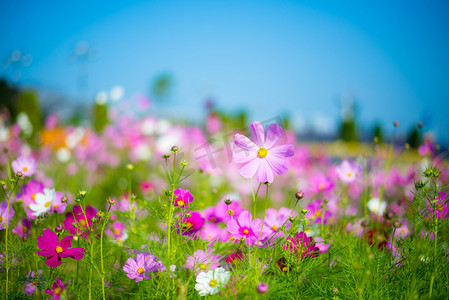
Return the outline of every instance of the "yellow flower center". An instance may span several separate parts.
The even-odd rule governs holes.
[[[203,263],[201,264],[200,264],[199,268],[202,270],[206,270],[207,266],[207,265]]]
[[[32,200],[35,200],[36,195],[34,192],[31,196]]]
[[[86,226],[86,222],[85,219],[81,219],[79,222],[81,226],[81,227],[85,227]]]
[[[437,210],[440,211],[444,210],[443,209],[443,205],[442,204],[438,204],[437,206]]]
[[[318,189],[319,187],[320,192],[321,191],[324,189],[324,185],[323,184],[319,184]]]
[[[277,230],[279,228],[275,225],[273,225],[272,228],[272,230]]]
[[[346,175],[350,178],[352,175],[353,174],[349,173]]]
[[[260,158],[265,158],[267,155],[267,149],[263,148],[261,148],[257,151],[259,152],[257,153]]]
[[[26,171],[24,172],[28,171],[28,168],[27,167],[23,167],[23,171]]]
[[[234,213],[235,212],[231,209],[230,210],[229,208],[228,213],[231,217]]]
[[[177,205],[180,206],[184,206],[184,201],[183,200],[179,200],[178,202],[177,200]]]
[[[288,268],[287,267],[283,267],[282,270],[282,271],[287,272]]]
[[[3,222],[3,218],[4,217],[0,216],[0,222]]]
[[[54,207],[56,210],[59,206],[56,204],[54,204],[53,208]]]
[[[113,232],[114,233],[117,235],[121,234],[120,233],[120,230],[118,229],[114,229]]]
[[[61,294],[62,290],[60,287],[56,287],[53,292],[54,292],[55,295],[57,295]]]
[[[61,246],[57,246],[55,250],[58,254],[63,252],[63,248]]]
[[[38,282],[37,281],[33,281],[31,284],[34,286],[37,286]]]
[[[140,275],[141,274],[144,272],[144,269],[142,268],[138,268],[137,271]]]
[[[233,236],[229,236],[229,238],[228,239],[232,241],[235,239]]]
[[[46,202],[45,205],[45,207],[49,207],[51,203],[50,202]]]
[[[321,210],[317,210],[315,213],[316,218],[317,217],[321,217],[322,215],[322,214]]]
[[[214,279],[210,281],[209,284],[210,287],[214,287],[217,286],[218,282],[218,281]]]
[[[190,222],[189,222],[187,222],[183,224],[183,227],[187,229],[188,229],[193,226],[192,225]]]
[[[248,235],[249,233],[248,229],[244,229],[243,232],[245,235]]]

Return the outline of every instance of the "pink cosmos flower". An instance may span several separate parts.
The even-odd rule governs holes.
[[[206,272],[210,270],[213,270],[220,266],[219,262],[221,258],[219,255],[211,254],[213,252],[211,251],[198,250],[193,253],[193,256],[188,256],[186,260],[187,267],[197,275],[201,272]]]
[[[96,209],[88,205],[85,210],[85,214],[83,213],[83,209],[79,206],[73,206],[73,213],[71,212],[66,213],[66,217],[64,221],[64,225],[65,229],[69,231],[73,235],[79,235],[86,238],[88,234],[87,229],[91,227],[93,223],[92,222],[92,218],[96,217],[97,212]],[[74,222],[76,225],[76,229],[73,225]],[[74,218],[75,215],[75,220]]]
[[[270,124],[266,134],[262,125],[258,120],[250,125],[254,141],[252,141],[245,136],[237,133],[234,138],[235,145],[241,149],[234,149],[233,154],[234,163],[243,164],[239,171],[242,176],[246,178],[251,178],[256,175],[257,181],[262,183],[267,182],[273,183],[274,179],[273,171],[280,176],[284,174],[288,171],[289,163],[283,158],[293,156],[295,147],[291,144],[277,145],[284,132],[282,128],[274,123]]]
[[[306,206],[306,208],[308,211],[305,216],[308,219],[312,222],[316,224],[320,224],[321,223],[321,219],[324,218],[323,223],[326,224],[328,219],[330,218],[332,214],[329,210],[323,211],[325,210],[321,207],[324,205],[324,202],[319,199],[315,199],[314,201]]]
[[[218,226],[216,224],[210,223],[206,223],[203,228],[200,232],[200,238],[204,240],[211,242],[209,243],[213,243],[218,240],[219,240],[222,235],[222,229]]]
[[[9,211],[9,215],[8,212],[8,203],[5,201],[0,203],[0,230],[7,228],[9,225],[9,221],[13,218],[14,214],[14,211],[12,207],[12,203],[10,203]]]
[[[180,188],[174,190],[174,194],[173,201],[174,206],[178,206],[184,208],[188,208],[188,204],[192,202],[193,201],[193,197],[188,189]]]
[[[241,206],[240,202],[234,201],[229,205],[226,205],[224,201],[221,201],[214,206],[205,209],[204,214],[206,220],[212,223],[219,223],[224,222],[226,223],[233,218],[237,218],[243,210]]]
[[[449,201],[447,201],[446,193],[444,192],[440,192],[437,197],[435,214],[438,219],[440,220],[449,218]],[[431,205],[427,204],[426,209],[427,207],[428,216],[432,216],[433,214],[433,209]]]
[[[336,168],[336,172],[340,179],[341,180],[346,183],[350,183],[355,181],[362,172],[363,171],[361,167],[354,162],[347,160],[343,160],[343,162]]]
[[[315,244],[312,237],[308,237],[305,233],[301,232],[296,234],[293,236],[288,236],[286,243],[283,244],[283,248],[290,251],[290,252],[299,256],[303,259],[303,258],[308,257],[313,257],[317,256],[320,250]]]
[[[56,300],[60,299],[61,295],[66,288],[70,283],[70,281],[69,281],[64,284],[62,282],[60,278],[56,278],[56,279],[52,286],[52,289],[46,289],[45,291],[48,295],[52,295],[53,297],[49,299],[52,300]]]
[[[334,186],[334,182],[328,177],[322,174],[318,174],[310,177],[309,182],[311,190],[311,193],[315,193],[316,194],[322,192],[329,192],[333,190]]]
[[[61,263],[61,258],[72,258],[76,260],[82,259],[85,251],[85,249],[81,248],[70,248],[73,237],[69,236],[65,237],[59,243],[59,238],[56,233],[49,229],[45,229],[42,236],[38,236],[37,241],[37,246],[43,250],[35,252],[40,256],[49,257],[46,261],[47,266],[52,267],[58,267]]]
[[[201,215],[199,212],[193,211],[194,212],[189,212],[189,216],[178,214],[178,216],[180,216],[177,226],[182,228],[177,230],[178,234],[181,231],[183,235],[195,236],[198,231],[202,228],[205,222],[205,220]]]
[[[31,157],[21,156],[12,162],[12,167],[14,172],[16,173],[20,171],[21,171],[24,177],[30,177],[36,173],[37,171],[37,164],[34,158]]]
[[[65,195],[61,192],[55,192],[56,196],[54,201],[51,207],[51,212],[54,212],[60,214],[64,212],[65,212],[67,205],[68,205],[66,201],[66,203],[62,203],[62,199],[64,196]]]
[[[267,238],[271,238],[272,236],[276,234],[276,237],[284,236],[284,233],[279,229],[285,222],[285,226],[288,230],[291,226],[291,222],[286,222],[291,214],[293,217],[297,216],[297,212],[293,212],[289,209],[284,207],[279,209],[279,211],[271,208],[266,210],[265,224],[264,229],[266,226],[267,234]]]
[[[18,199],[23,201],[23,205],[28,219],[36,219],[36,217],[33,213],[33,211],[28,207],[31,205],[36,205],[35,198],[38,193],[44,193],[44,184],[40,182],[34,180],[30,180],[29,182],[22,187],[21,186],[20,193],[16,194]]]
[[[149,274],[150,270],[153,270],[154,257],[151,255],[147,255],[143,253],[137,254],[135,259],[129,257],[128,259],[123,267],[123,271],[127,272],[126,276],[131,279],[135,279],[136,282],[142,281],[144,279],[148,279],[150,278]]]
[[[259,239],[259,234],[261,242],[267,235],[266,228],[265,226],[261,234],[262,226],[262,220],[257,218],[252,221],[252,215],[247,211],[242,211],[237,219],[231,219],[227,224],[228,230],[232,237],[236,239],[244,239],[245,243],[249,245],[256,245]],[[259,241],[259,245],[262,243]]]

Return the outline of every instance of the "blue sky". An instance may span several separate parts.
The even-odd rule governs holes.
[[[20,84],[58,91],[75,99],[77,88],[77,65],[71,59],[70,52],[79,41],[87,41],[97,50],[96,58],[89,63],[89,92],[91,96],[102,90],[108,90],[116,85],[124,86],[127,96],[137,92],[148,93],[151,80],[163,72],[171,73],[175,83],[171,102],[165,109],[177,115],[201,116],[205,98],[214,97],[219,107],[229,111],[244,107],[251,113],[252,119],[267,119],[286,112],[299,124],[316,118],[327,126],[334,126],[340,117],[338,98],[356,98],[360,108],[359,120],[367,127],[380,120],[387,128],[396,119],[402,123],[404,132],[422,118],[441,140],[449,141],[449,123],[446,119],[449,103],[449,1],[439,1],[270,1],[68,1],[18,1],[4,2],[0,11],[0,59],[4,60],[13,50],[19,49],[34,56],[32,65],[23,69]],[[11,69],[0,70],[0,77],[11,76]]]

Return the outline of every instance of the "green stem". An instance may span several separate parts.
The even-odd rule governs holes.
[[[253,217],[255,218],[257,213],[256,206],[256,202],[260,188],[262,183],[259,183],[259,185],[257,189],[256,194],[254,194],[253,183],[252,184],[252,179],[250,180],[251,182],[252,193],[253,207],[254,207],[253,210]]]
[[[105,300],[105,291],[104,272],[103,255],[103,241],[104,225],[103,225],[101,230],[100,237],[100,248],[101,266],[101,270],[102,288],[102,292],[103,300]]]
[[[92,269],[93,259],[92,261],[93,255],[93,245],[94,243],[92,239],[91,244],[90,250],[91,258],[91,263],[89,273],[89,300],[93,299],[92,298]]]

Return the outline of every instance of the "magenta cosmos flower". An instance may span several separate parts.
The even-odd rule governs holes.
[[[256,175],[258,182],[273,182],[274,176],[273,172],[279,175],[284,175],[287,171],[290,163],[282,158],[293,156],[295,147],[291,144],[277,145],[284,132],[282,128],[274,123],[270,124],[266,134],[262,125],[258,120],[250,125],[254,141],[252,141],[245,136],[237,133],[234,138],[234,143],[239,149],[234,149],[233,156],[234,162],[243,165],[238,172],[245,178],[251,178]]]
[[[14,172],[16,173],[20,171],[21,171],[24,177],[29,177],[33,175],[37,172],[37,165],[36,161],[31,157],[21,156],[12,162],[12,167]]]
[[[81,248],[70,248],[73,237],[69,236],[65,237],[59,243],[59,238],[56,233],[49,229],[45,229],[42,236],[38,236],[37,241],[37,246],[43,250],[35,252],[40,256],[49,257],[46,261],[47,266],[52,267],[58,267],[61,263],[61,258],[72,258],[76,260],[82,259],[85,251],[85,249]]]
[[[260,242],[266,237],[267,233],[264,226],[264,230],[261,234],[262,226],[262,220],[255,218],[257,219],[252,220],[252,215],[247,211],[242,211],[237,219],[232,219],[227,223],[227,227],[230,234],[233,238],[238,239],[244,239],[245,243],[249,245],[256,245],[259,239],[260,234]]]
[[[70,283],[70,281],[66,282],[66,284],[63,284],[60,278],[56,278],[56,279],[52,286],[52,289],[46,289],[45,291],[48,295],[52,295],[53,297],[49,299],[52,300],[56,300],[60,299],[61,295],[66,288]]]
[[[83,209],[79,206],[73,206],[73,212],[66,213],[66,217],[64,221],[64,225],[65,229],[69,231],[73,235],[78,235],[82,236],[86,238],[88,234],[87,229],[93,226],[92,218],[96,217],[97,212],[96,209],[88,205],[85,210],[85,214],[83,213]],[[77,224],[75,229],[73,223]]]
[[[174,190],[174,197],[173,202],[175,206],[178,206],[183,208],[187,208],[189,203],[190,203],[193,201],[193,197],[188,189],[180,188]]]
[[[194,211],[188,213],[187,216],[179,214],[176,215],[180,217],[180,218],[178,222],[178,227],[181,227],[181,231],[183,235],[194,235],[204,226],[205,220],[201,215],[199,212]],[[178,228],[178,234],[180,230]]]
[[[313,257],[317,256],[320,250],[315,244],[312,237],[308,237],[305,233],[301,232],[294,235],[296,236],[289,236],[286,241],[283,245],[284,250],[289,250],[291,253],[301,257],[302,258],[309,257]]]

